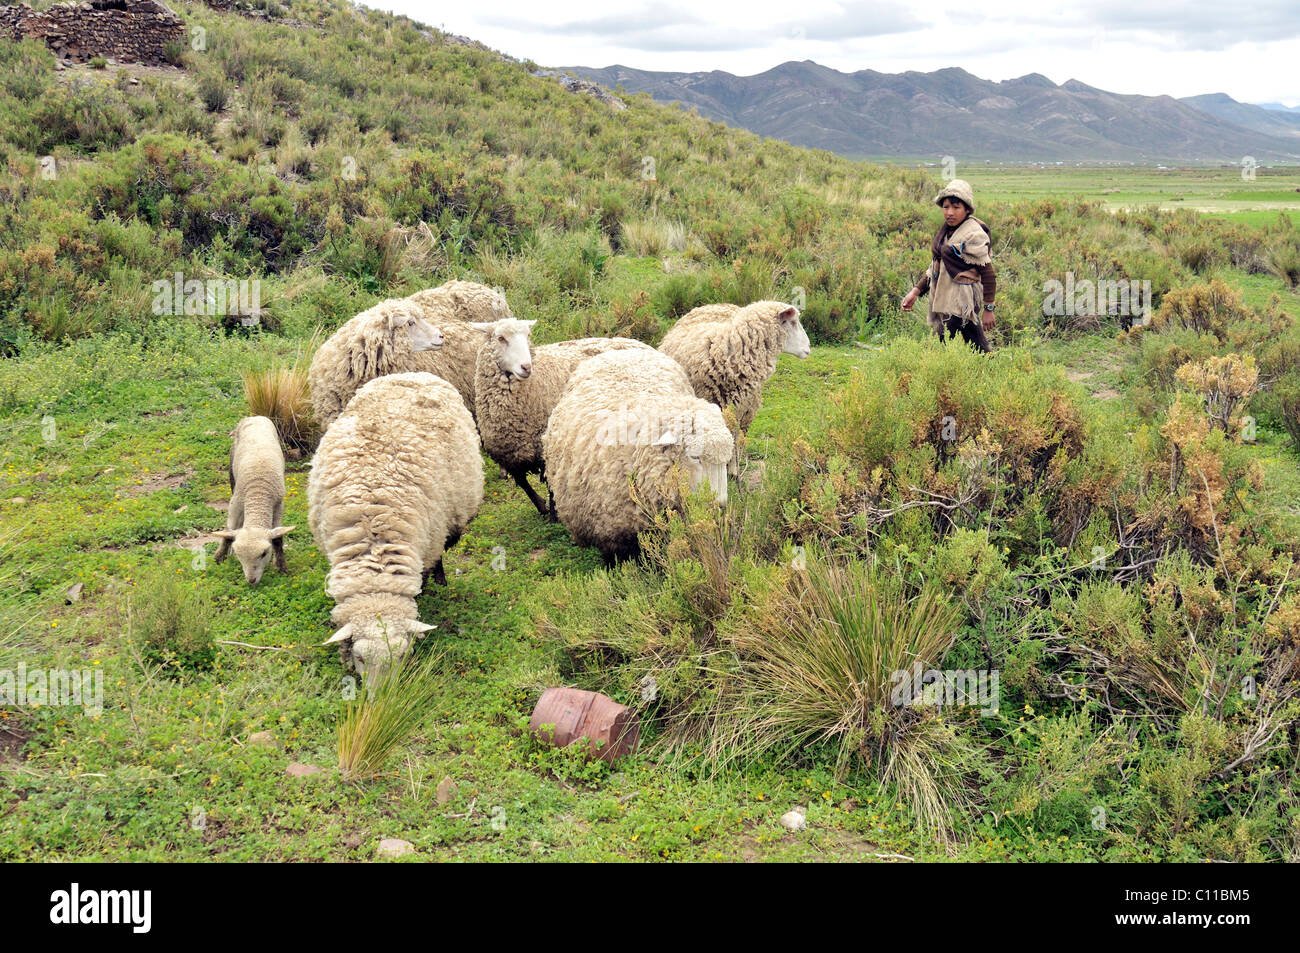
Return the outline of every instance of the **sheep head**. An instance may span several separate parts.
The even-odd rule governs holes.
[[[345,658],[349,658],[353,668],[366,679],[370,679],[407,655],[414,639],[437,627],[414,619],[386,619],[381,615],[349,622],[322,644],[348,643],[344,649]]]
[[[509,318],[490,323],[471,323],[472,327],[485,334],[485,341],[481,348],[488,348],[505,383],[526,379],[532,374],[533,362],[532,344],[530,336],[535,320],[522,320]]]
[[[683,417],[681,421],[682,426],[665,429],[652,445],[662,453],[670,454],[676,457],[687,477],[692,492],[707,483],[719,503],[725,504],[727,500],[727,473],[734,451],[734,440],[716,406],[706,405]]]
[[[411,350],[415,352],[434,350],[442,347],[444,342],[442,331],[424,319],[414,307],[392,307],[385,314],[386,328],[396,344],[404,335]]]
[[[791,354],[801,359],[809,358],[811,350],[809,338],[801,323],[799,310],[791,305],[787,305],[776,315],[784,334],[782,353]]]
[[[250,527],[246,526],[238,530],[220,530],[214,535],[232,542],[232,549],[242,568],[248,583],[255,586],[259,583],[273,554],[272,542],[282,537],[293,530],[295,526],[282,526],[271,529]]]

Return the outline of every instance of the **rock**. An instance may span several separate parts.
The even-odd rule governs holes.
[[[310,776],[321,772],[324,770],[319,766],[312,764],[298,763],[296,762],[289,765],[286,769],[286,774],[291,777],[300,778]]]
[[[378,854],[382,856],[401,856],[415,852],[412,842],[400,839],[389,838],[381,840],[378,849]]]
[[[254,746],[259,746],[274,747],[276,743],[272,732],[268,730],[251,733],[246,740],[246,744]]]
[[[805,809],[801,807],[796,807],[781,816],[780,822],[783,827],[792,832],[805,830],[807,827]]]
[[[437,805],[445,805],[451,801],[458,792],[458,787],[450,777],[444,777],[437,787],[436,798]]]
[[[83,588],[83,583],[78,582],[69,587],[65,592],[65,603],[69,605],[79,601]]]
[[[15,497],[10,499],[9,503],[16,505],[22,505],[27,503],[27,498],[23,497]]]
[[[362,839],[360,835],[353,833],[344,836],[342,843],[345,848],[353,850],[361,847]]]

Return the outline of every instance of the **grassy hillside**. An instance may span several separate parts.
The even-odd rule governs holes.
[[[998,352],[988,359],[935,341],[896,302],[923,266],[937,215],[924,174],[796,150],[633,97],[623,112],[404,20],[329,4],[289,3],[269,25],[187,4],[177,12],[206,31],[206,49],[183,51],[181,69],[55,69],[44,49],[0,41],[0,145],[8,169],[0,186],[0,429],[0,665],[102,671],[103,712],[29,703],[0,707],[0,857],[7,859],[370,859],[384,837],[410,839],[419,858],[1295,860],[1300,854],[1296,777],[1300,443],[1300,240],[1288,220],[1251,224],[1044,194],[983,204],[999,270]],[[439,656],[440,701],[417,736],[373,781],[343,782],[336,769],[336,729],[349,684],[331,648],[324,560],[306,532],[305,461],[290,463],[288,569],[250,590],[235,565],[210,562],[225,500],[229,429],[247,412],[241,374],[292,365],[311,340],[377,300],[452,278],[497,284],[542,340],[622,332],[654,342],[677,315],[703,301],[805,296],[813,357],[781,360],[747,444],[747,463],[724,514],[693,503],[646,535],[644,559],[607,570],[489,467],[486,504],[446,563],[450,586],[419,598],[421,619],[437,624],[420,653]],[[870,606],[920,621],[928,667],[999,673],[999,705],[900,708],[881,702],[880,672],[828,646],[849,629],[868,645]],[[523,731],[540,690],[561,682],[606,691],[643,715],[644,750],[612,769],[542,747]],[[1125,333],[1104,309],[1045,317],[1043,282],[1065,275],[1151,281],[1151,325]],[[264,315],[252,330],[225,314],[154,315],[152,282],[183,277],[261,279]],[[777,819],[796,804],[807,808],[808,831],[789,834]],[[301,779],[285,773],[294,762],[325,769]]]

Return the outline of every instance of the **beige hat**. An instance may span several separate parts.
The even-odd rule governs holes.
[[[963,202],[972,213],[974,209],[973,190],[969,183],[961,179],[953,179],[935,196],[934,203],[939,206],[945,198],[956,198]]]

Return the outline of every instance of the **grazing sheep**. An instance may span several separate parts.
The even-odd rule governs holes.
[[[800,322],[798,309],[782,302],[760,300],[742,308],[732,304],[716,304],[701,306],[684,315],[665,335],[658,349],[676,360],[685,368],[697,395],[722,407],[733,406],[740,435],[747,430],[759,410],[763,385],[774,372],[780,355],[785,352],[806,359],[810,353],[809,339]]]
[[[343,657],[364,675],[406,654],[413,639],[433,627],[418,620],[415,600],[431,575],[439,585],[447,585],[442,563],[444,551],[456,542],[477,511],[484,497],[482,460],[472,420],[454,386],[428,373],[402,373],[377,378],[360,389],[321,439],[308,484],[309,522],[314,538],[331,563],[325,590],[337,603],[330,618],[339,629],[327,642],[343,642]]]
[[[313,412],[318,426],[324,431],[342,411],[352,397],[368,381],[384,375],[416,370],[416,356],[442,348],[443,332],[426,320],[424,310],[418,305],[402,299],[388,299],[355,316],[344,324],[320,346],[312,360],[309,376]]]
[[[484,449],[527,495],[542,516],[551,516],[551,507],[540,498],[527,479],[528,473],[538,473],[545,477],[541,439],[551,413],[575,367],[588,358],[607,351],[631,350],[655,353],[647,344],[627,338],[588,338],[532,347],[529,335],[534,321],[507,319],[488,324],[474,324],[484,336],[478,352],[475,389],[476,399],[476,419]]]
[[[444,344],[440,349],[420,353],[410,369],[429,372],[441,377],[456,386],[472,416],[476,414],[475,399],[475,373],[478,350],[483,340],[482,333],[465,322],[491,323],[511,316],[511,311],[504,297],[492,288],[472,282],[450,281],[440,286],[420,291],[404,299],[415,303],[424,309],[426,320],[443,332]]]
[[[546,469],[558,517],[577,543],[598,546],[607,561],[638,553],[637,534],[649,525],[648,515],[676,506],[675,470],[688,479],[692,490],[706,480],[720,502],[725,503],[727,491],[726,469],[735,445],[718,406],[694,396],[684,371],[673,359],[661,354],[619,350],[590,358],[578,366],[554,411],[542,439]]]
[[[251,416],[242,419],[233,432],[229,476],[232,493],[227,518],[227,528],[216,533],[221,540],[214,559],[221,563],[232,548],[250,585],[258,585],[273,554],[277,569],[287,574],[283,537],[295,528],[281,525],[285,491],[284,456],[274,423],[266,416]]]

